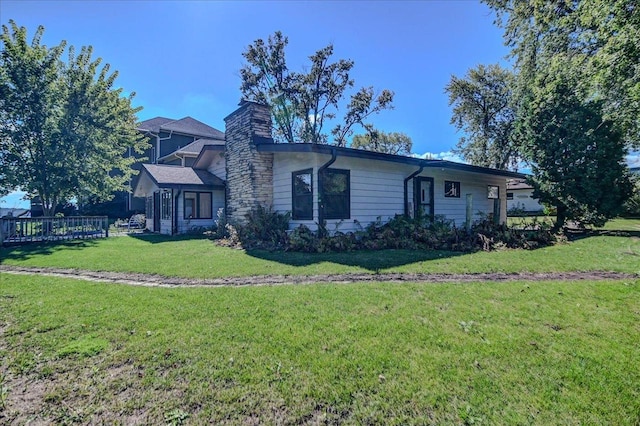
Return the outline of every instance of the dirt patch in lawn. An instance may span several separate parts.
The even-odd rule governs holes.
[[[640,278],[637,274],[601,271],[533,273],[529,272],[511,273],[444,274],[418,273],[378,273],[374,274],[360,273],[299,276],[269,275],[207,279],[184,278],[132,273],[104,272],[70,269],[31,267],[21,267],[5,265],[0,265],[0,272],[19,274],[34,274],[131,285],[155,287],[196,287],[241,286],[297,284],[330,283],[383,282],[426,282],[437,283],[470,282],[529,281],[550,281],[603,280],[634,279]]]

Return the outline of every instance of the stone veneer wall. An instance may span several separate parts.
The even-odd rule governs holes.
[[[225,118],[226,154],[226,180],[227,184],[226,201],[226,210],[227,220],[231,222],[242,223],[246,222],[246,214],[259,205],[271,206],[273,202],[273,154],[258,152],[255,145],[256,140],[273,143],[271,135],[271,114],[268,106],[250,102],[243,102],[237,110]]]

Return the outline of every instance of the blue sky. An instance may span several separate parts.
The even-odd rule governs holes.
[[[64,39],[74,46],[93,45],[95,56],[101,57],[120,73],[116,83],[129,92],[136,92],[135,104],[144,108],[139,115],[140,120],[161,116],[179,119],[188,115],[224,131],[223,118],[235,109],[240,98],[239,70],[243,64],[242,52],[256,39],[265,38],[279,29],[290,39],[287,54],[289,68],[301,71],[309,55],[330,43],[334,44],[335,59],[348,58],[356,62],[352,74],[357,87],[368,86],[395,91],[395,109],[383,112],[372,120],[381,130],[404,132],[413,139],[413,153],[451,159],[450,151],[461,136],[450,123],[451,111],[444,89],[452,74],[460,77],[475,65],[498,63],[508,66],[501,30],[493,25],[494,14],[484,5],[472,0],[446,1],[181,1],[62,1],[0,0],[0,22],[6,25],[11,18],[19,25],[27,27],[31,36],[39,24],[45,27],[43,44],[54,45]],[[1,207],[13,207],[5,200]]]

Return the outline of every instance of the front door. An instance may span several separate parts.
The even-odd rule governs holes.
[[[416,177],[414,180],[414,198],[415,212],[414,210],[415,217],[424,216],[433,217],[434,213],[434,182],[433,178],[427,177]]]
[[[159,192],[154,192],[153,197],[153,232],[160,232],[160,196]]]

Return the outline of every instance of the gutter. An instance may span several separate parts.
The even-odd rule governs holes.
[[[322,201],[323,197],[323,192],[322,194],[323,186],[321,181],[322,177],[322,173],[336,161],[337,155],[337,151],[335,147],[331,147],[331,159],[326,163],[321,166],[318,170],[318,189],[319,187],[318,196],[318,219],[319,227],[323,227],[324,219],[324,210]]]
[[[414,178],[421,173],[424,169],[424,165],[421,165],[419,169],[404,179],[404,213],[405,217],[409,217],[408,185],[408,181]]]

